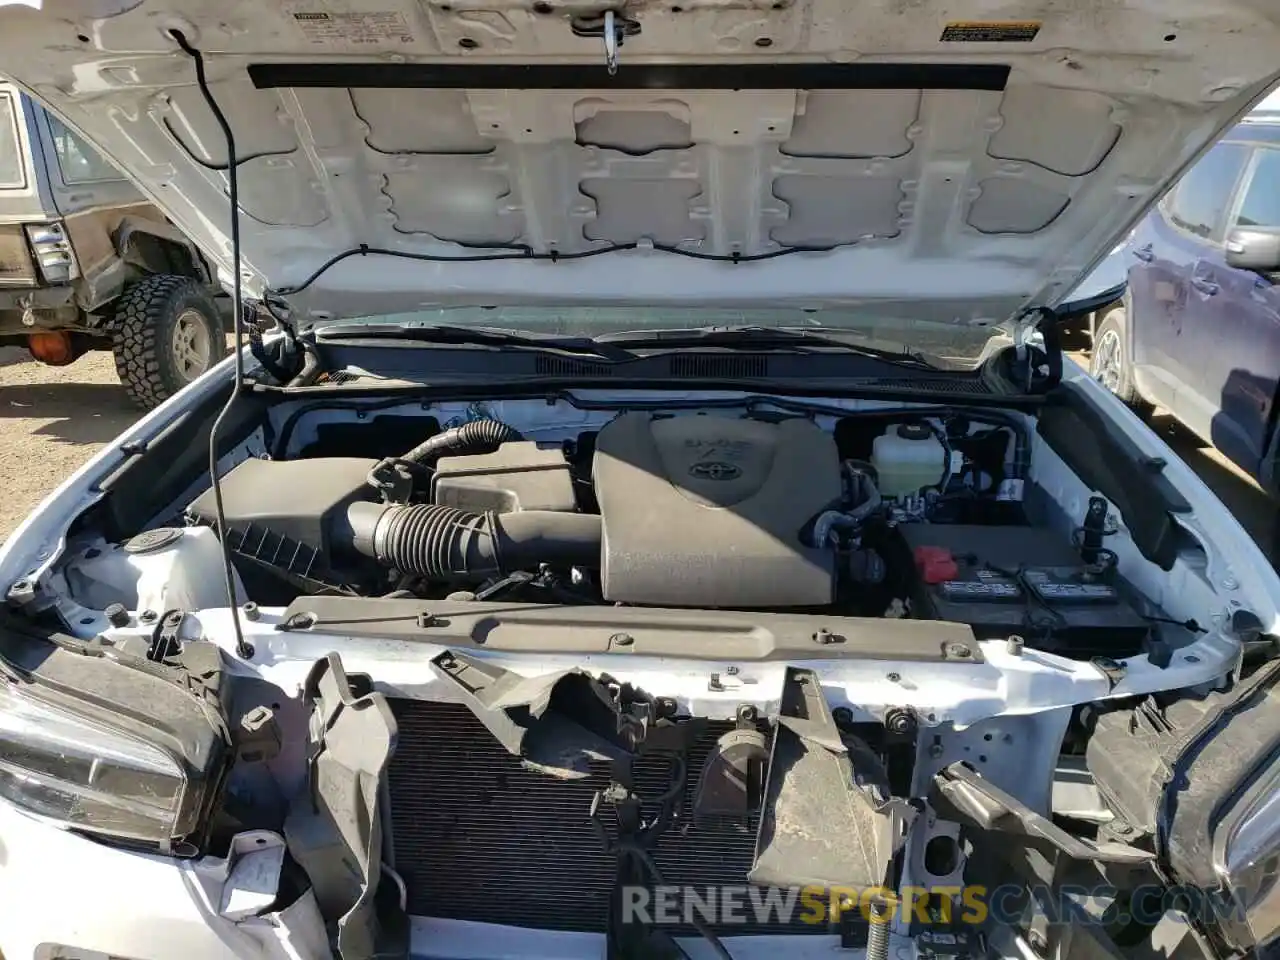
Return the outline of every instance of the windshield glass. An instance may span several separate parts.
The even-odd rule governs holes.
[[[827,336],[837,335],[852,345],[908,353],[917,353],[947,368],[970,368],[977,365],[989,343],[1002,335],[994,328],[902,318],[873,318],[861,312],[826,309],[770,308],[750,309],[619,306],[513,306],[447,307],[363,318],[357,322],[428,327],[432,325],[471,326],[547,336],[597,337],[662,330],[698,330],[710,327],[719,329],[745,327],[820,331]]]

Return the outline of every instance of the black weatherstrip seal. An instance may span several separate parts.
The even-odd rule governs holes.
[[[1173,567],[1178,551],[1178,526],[1171,515],[1189,513],[1193,507],[1164,474],[1165,461],[1146,455],[1086,393],[1072,383],[1063,383],[1050,393],[1037,418],[1037,432],[1089,489],[1097,491],[1117,506],[1141,555],[1167,572]]]
[[[790,89],[825,90],[881,89],[918,89],[1004,91],[1010,71],[1006,64],[865,63],[760,63],[664,64],[627,63],[612,77],[603,64],[364,63],[253,63],[247,70],[256,88],[384,88],[459,89],[618,89],[745,90]]]

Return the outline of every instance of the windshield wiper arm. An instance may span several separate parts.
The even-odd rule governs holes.
[[[894,364],[924,369],[936,369],[921,353],[894,351],[850,342],[842,337],[847,332],[825,328],[781,328],[745,326],[741,327],[712,327],[697,329],[677,329],[631,332],[602,336],[595,341],[620,347],[656,349],[707,346],[734,349],[759,349],[807,347],[838,350]]]
[[[552,352],[582,356],[613,363],[637,360],[636,355],[618,345],[599,342],[588,337],[533,336],[490,328],[435,324],[419,325],[348,323],[327,325],[317,332],[324,339],[370,339],[401,340],[433,344],[472,345]]]

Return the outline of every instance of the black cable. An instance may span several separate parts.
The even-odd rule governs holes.
[[[246,660],[254,657],[254,649],[244,638],[235,586],[235,573],[225,517],[224,505],[218,468],[218,437],[221,427],[241,393],[245,375],[243,354],[244,340],[237,165],[232,162],[227,169],[231,215],[230,223],[233,267],[233,336],[235,344],[235,378],[231,392],[225,404],[215,419],[209,434],[209,466],[214,497],[216,522],[222,553],[226,589],[236,643],[236,653]],[[201,52],[190,44],[180,30],[172,29],[170,33],[182,51],[193,59],[197,86],[203,98],[213,114],[225,138],[228,157],[235,158],[236,151],[233,133],[208,84]]]
[[[645,868],[657,886],[663,887],[667,885],[664,877],[650,853],[638,844],[630,841],[620,841],[616,849],[620,856],[631,856]],[[689,922],[708,944],[720,960],[735,960],[719,938],[695,912],[689,911]]]
[[[293,150],[275,151],[264,151],[221,163],[208,161],[200,157],[185,141],[178,133],[167,117],[162,120],[162,126],[176,144],[193,162],[207,170],[215,172],[227,172],[232,166],[237,167],[254,160],[287,155]],[[176,39],[177,31],[173,31]]]
[[[1141,618],[1152,623],[1159,623],[1173,625],[1181,627],[1193,633],[1206,634],[1210,631],[1202,626],[1194,619],[1189,619],[1184,621],[1161,616],[1140,615]]]
[[[1044,597],[1040,595],[1027,577],[1025,565],[1020,565],[1014,570],[1003,568],[986,560],[975,554],[969,554],[964,558],[974,565],[994,573],[1018,586],[1024,597],[1023,610],[1023,626],[1029,630],[1044,630],[1043,638],[1046,643],[1051,641],[1056,629],[1066,629],[1069,625],[1068,619]],[[1036,614],[1037,609],[1048,615],[1048,620],[1037,619]]]
[[[564,253],[556,251],[538,252],[527,246],[509,246],[498,248],[506,252],[490,252],[452,256],[421,253],[369,246],[365,244],[340,252],[325,261],[300,283],[268,292],[265,296],[290,296],[304,291],[332,267],[351,257],[375,255],[433,263],[471,263],[513,260],[548,261],[553,263],[587,259],[607,254],[642,249],[640,242],[623,242],[587,250]],[[788,247],[757,254],[716,254],[687,250],[669,244],[654,244],[646,249],[698,260],[737,264],[763,261],[793,254],[810,253],[830,253],[840,245],[824,247]]]

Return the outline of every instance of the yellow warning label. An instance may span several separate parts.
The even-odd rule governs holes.
[[[1039,21],[1005,21],[983,22],[962,21],[947,23],[940,39],[944,42],[990,43],[995,42],[1029,42],[1035,39],[1041,26]]]

